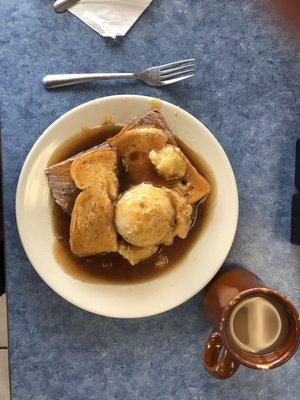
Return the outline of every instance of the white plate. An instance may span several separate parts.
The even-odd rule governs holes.
[[[178,266],[154,280],[146,282],[122,285],[103,283],[84,283],[71,277],[55,261],[52,250],[54,241],[54,236],[51,223],[50,192],[44,171],[51,155],[56,148],[87,125],[92,126],[98,125],[109,116],[116,122],[126,124],[130,118],[145,114],[153,104],[153,98],[131,95],[121,95],[97,99],[76,107],[55,121],[40,137],[31,150],[25,162],[19,178],[16,199],[16,212],[18,228],[22,243],[29,259],[41,278],[56,292],[65,299],[81,308],[97,314],[113,317],[127,318],[151,316],[172,309],[189,299],[203,288],[217,272],[223,263],[231,247],[236,231],[238,216],[238,196],[236,182],[230,163],[219,143],[203,124],[187,112],[163,100],[161,111],[173,133],[183,140],[203,157],[212,170],[215,176],[217,195],[215,206],[205,230]]]

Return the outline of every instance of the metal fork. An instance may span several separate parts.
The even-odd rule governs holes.
[[[120,79],[131,79],[133,78],[141,80],[151,86],[157,87],[172,84],[194,76],[195,66],[195,59],[187,59],[146,69],[145,71],[133,73],[100,73],[78,74],[71,74],[49,75],[45,76],[43,79],[44,86],[48,89],[72,85],[80,83],[97,81],[97,80]]]

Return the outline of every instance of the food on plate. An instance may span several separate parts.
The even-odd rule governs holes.
[[[117,199],[119,187],[119,183],[117,175],[118,174],[117,157],[117,153],[116,149],[110,148],[101,148],[84,154],[72,162],[70,169],[70,175],[77,188],[80,190],[87,190],[87,189],[96,191],[101,190],[105,191],[111,199],[113,201]]]
[[[116,205],[115,216],[115,223],[119,234],[130,244],[141,247],[161,244],[169,237],[175,226],[175,215],[171,200],[167,194],[162,188],[143,183],[134,187],[123,194]]]
[[[78,195],[72,214],[70,226],[70,246],[73,253],[80,257],[88,256],[102,253],[118,251],[118,246],[117,233],[112,222],[114,209],[111,200],[105,191],[93,192],[89,190],[85,190]]]
[[[126,125],[117,135],[107,140],[111,147],[117,148],[120,155],[124,161],[128,172],[133,183],[138,184],[146,181],[162,185],[163,181],[155,171],[149,158],[149,153],[154,149],[158,150],[162,148],[168,143],[175,143],[175,141],[165,124],[160,113],[156,111],[151,111],[144,116]]]
[[[142,183],[125,192],[116,204],[115,217],[115,223],[118,233],[130,244],[141,247],[158,245],[162,244],[169,245],[173,243],[174,237],[178,234],[181,238],[185,238],[192,222],[191,218],[192,208],[185,199],[174,191],[170,189],[162,187],[157,187],[150,184]]]
[[[150,182],[158,186],[164,186],[175,190],[187,199],[190,204],[194,204],[207,195],[210,191],[210,185],[206,179],[198,173],[196,169],[184,155],[186,163],[186,174],[181,178],[176,178],[171,180],[157,173],[149,156],[152,150],[159,151],[170,144],[178,147],[177,143],[163,120],[160,112],[156,110],[152,110],[143,117],[136,120],[130,123],[126,126],[116,135],[112,138],[108,139],[108,143],[113,147],[117,148],[120,155],[124,161],[128,172],[133,182],[137,184],[144,182]]]
[[[135,265],[142,261],[147,259],[154,255],[158,250],[160,246],[154,245],[146,246],[142,247],[134,246],[123,240],[120,240],[118,252],[121,255],[127,260],[128,260],[131,265]]]
[[[113,221],[113,216],[114,212],[113,201],[117,200],[119,184],[117,176],[117,153],[115,149],[110,149],[102,148],[87,153],[73,161],[70,168],[70,175],[76,186],[81,192],[76,198],[71,217],[70,232],[70,244],[72,252],[79,257],[97,254],[105,252],[113,252],[118,250],[118,244],[117,235]]]
[[[109,146],[106,142],[92,148],[87,151],[81,152],[61,162],[55,164],[49,167],[45,172],[48,178],[48,182],[54,199],[57,204],[69,215],[71,215],[76,198],[79,193],[79,191],[71,177],[70,173],[70,169],[72,162],[82,155],[94,150],[98,148],[109,148]]]
[[[55,201],[70,218],[69,237],[69,245],[74,256],[82,258],[92,256],[119,253],[131,265],[141,264],[152,257],[154,266],[161,268],[168,263],[168,257],[162,249],[171,246],[176,238],[186,239],[194,222],[197,205],[205,200],[211,190],[210,183],[201,175],[181,149],[158,110],[151,110],[145,115],[130,122],[117,133],[102,143],[53,165],[46,170],[49,185]]]
[[[158,150],[150,150],[149,157],[151,162],[155,168],[158,173],[167,179],[171,179],[182,178],[186,175],[186,171],[187,165],[186,158],[182,152],[179,147],[172,145],[165,145],[162,149]]]

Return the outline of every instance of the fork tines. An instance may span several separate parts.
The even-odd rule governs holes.
[[[175,62],[162,65],[158,67],[160,70],[160,77],[163,84],[169,84],[177,82],[188,78],[194,76],[195,68],[195,59],[191,59],[183,60]]]

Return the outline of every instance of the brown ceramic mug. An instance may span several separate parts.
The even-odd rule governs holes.
[[[206,370],[216,378],[225,379],[233,375],[240,364],[260,370],[266,370],[277,367],[289,360],[297,350],[300,338],[299,314],[294,306],[285,296],[274,290],[269,288],[253,273],[243,268],[237,267],[232,267],[221,271],[207,287],[204,296],[204,309],[207,319],[213,324],[213,330],[210,335],[204,352],[203,363]],[[253,341],[250,335],[254,336]]]

